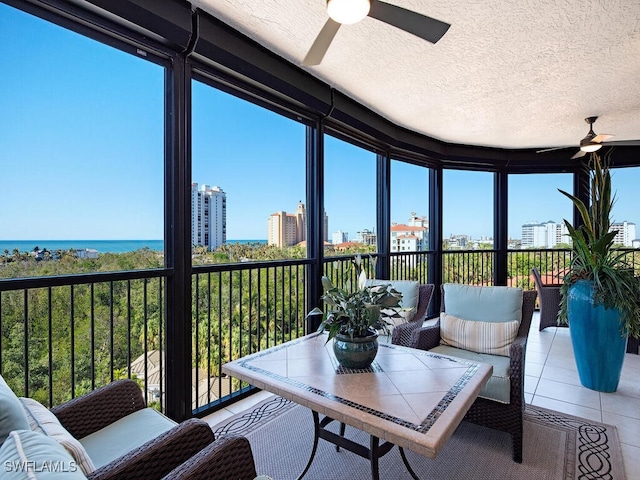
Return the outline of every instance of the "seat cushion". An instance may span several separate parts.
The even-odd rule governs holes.
[[[151,408],[144,408],[128,415],[100,430],[80,439],[80,442],[84,447],[94,464],[96,469],[98,469],[169,430],[177,424],[172,420]]]
[[[21,403],[15,394],[7,384],[4,379],[0,375],[0,446],[3,443],[11,431],[16,430],[29,430],[29,424]]]
[[[78,440],[71,435],[60,423],[56,416],[44,406],[35,400],[30,398],[20,398],[29,422],[30,429],[52,438],[68,451],[86,476],[95,470],[94,464],[83,447]]]
[[[492,322],[469,320],[464,319],[442,312],[440,318],[440,324],[441,344],[455,347],[474,352],[496,355],[509,356],[509,347],[516,337],[520,323],[517,319],[507,322]]]
[[[510,379],[509,372],[510,358],[508,357],[473,352],[449,346],[441,345],[429,350],[429,352],[452,356],[469,360],[473,362],[491,364],[493,367],[492,375],[486,384],[479,393],[480,397],[507,404],[510,403]]]
[[[491,322],[505,322],[517,320],[521,322],[522,314],[523,292],[521,288],[494,286],[474,286],[459,284],[443,284],[444,294],[445,313],[469,320],[475,320]]]
[[[66,450],[55,440],[40,433],[28,430],[13,430],[0,448],[0,468],[2,472],[2,480],[72,480],[87,479],[82,471]]]

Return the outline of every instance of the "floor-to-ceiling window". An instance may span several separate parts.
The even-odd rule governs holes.
[[[376,254],[378,244],[377,219],[377,188],[376,184],[377,158],[374,152],[330,135],[324,135],[324,227],[325,256],[329,257],[360,253],[364,258],[369,276],[374,276],[374,269],[368,254]],[[334,282],[342,286],[346,281],[353,282],[354,278],[350,262],[334,262],[325,265],[325,274],[333,278]]]
[[[510,285],[532,288],[531,268],[537,267],[546,283],[558,283],[570,259],[570,239],[566,236],[567,230],[563,220],[573,221],[573,209],[571,201],[558,190],[562,190],[572,194],[573,188],[573,175],[569,173],[558,173],[554,174],[540,174],[510,175],[508,181],[508,222],[509,250],[507,264],[507,280]]]
[[[390,222],[390,250],[391,254],[390,265],[392,278],[415,279],[428,284],[427,271],[428,267],[429,233],[429,169],[421,166],[398,160],[391,160]]]
[[[259,350],[297,337],[304,333],[307,225],[306,184],[306,126],[299,121],[222,90],[204,78],[192,81],[192,150],[191,224],[194,273],[192,285],[193,309],[192,407],[197,410],[245,387],[220,373],[222,364]],[[292,261],[285,264],[278,260]]]
[[[443,282],[478,284],[492,284],[494,279],[493,270],[493,250],[494,246],[493,233],[494,192],[493,188],[494,174],[487,172],[467,171],[444,169],[443,177],[443,248],[446,252],[443,256]]]
[[[121,377],[138,377],[147,401],[153,406],[163,378],[159,372],[154,378],[145,358],[158,362],[164,339],[164,276],[160,268],[164,267],[165,71],[163,61],[141,48],[123,51],[0,3],[0,40],[3,50],[0,80],[0,253],[0,278],[4,283],[0,293],[0,371],[17,392],[51,406]]]

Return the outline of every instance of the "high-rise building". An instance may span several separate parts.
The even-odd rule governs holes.
[[[295,213],[293,214],[282,211],[271,214],[268,220],[268,227],[267,240],[269,245],[275,245],[280,247],[287,246],[291,246],[306,241],[306,230],[307,226],[306,209],[303,203],[299,202]],[[325,213],[324,222],[324,240],[327,241],[328,235],[328,218]]]
[[[571,241],[568,235],[568,231],[564,223],[556,223],[552,221],[542,223],[534,222],[522,225],[522,239],[521,248],[552,248],[561,243],[571,244]]]
[[[636,238],[636,224],[625,221],[624,222],[611,224],[610,231],[617,231],[616,235],[613,240],[614,244],[621,245],[625,247],[633,247],[633,242]]]
[[[198,183],[192,183],[192,197],[191,201],[192,221],[192,245],[199,246],[205,246],[209,251],[214,250],[226,242],[226,194],[220,187],[216,186],[211,187],[205,184],[198,188]]]
[[[332,245],[336,245],[344,243],[348,241],[348,232],[344,232],[339,230],[340,231],[333,232],[332,237]]]

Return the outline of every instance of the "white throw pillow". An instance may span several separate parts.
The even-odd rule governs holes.
[[[467,320],[442,312],[440,316],[440,328],[441,344],[476,352],[496,355],[509,356],[509,348],[517,336],[520,322],[516,320],[505,322],[492,322]]]
[[[54,439],[64,447],[71,455],[86,475],[94,471],[95,467],[91,459],[87,454],[84,448],[60,423],[56,416],[45,407],[34,399],[21,397],[21,401],[32,431],[39,432]]]

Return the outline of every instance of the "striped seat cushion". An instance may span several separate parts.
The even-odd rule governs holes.
[[[509,356],[509,347],[516,337],[520,322],[516,320],[503,322],[494,322],[467,320],[442,312],[440,318],[440,324],[441,344],[475,352],[496,355]]]

